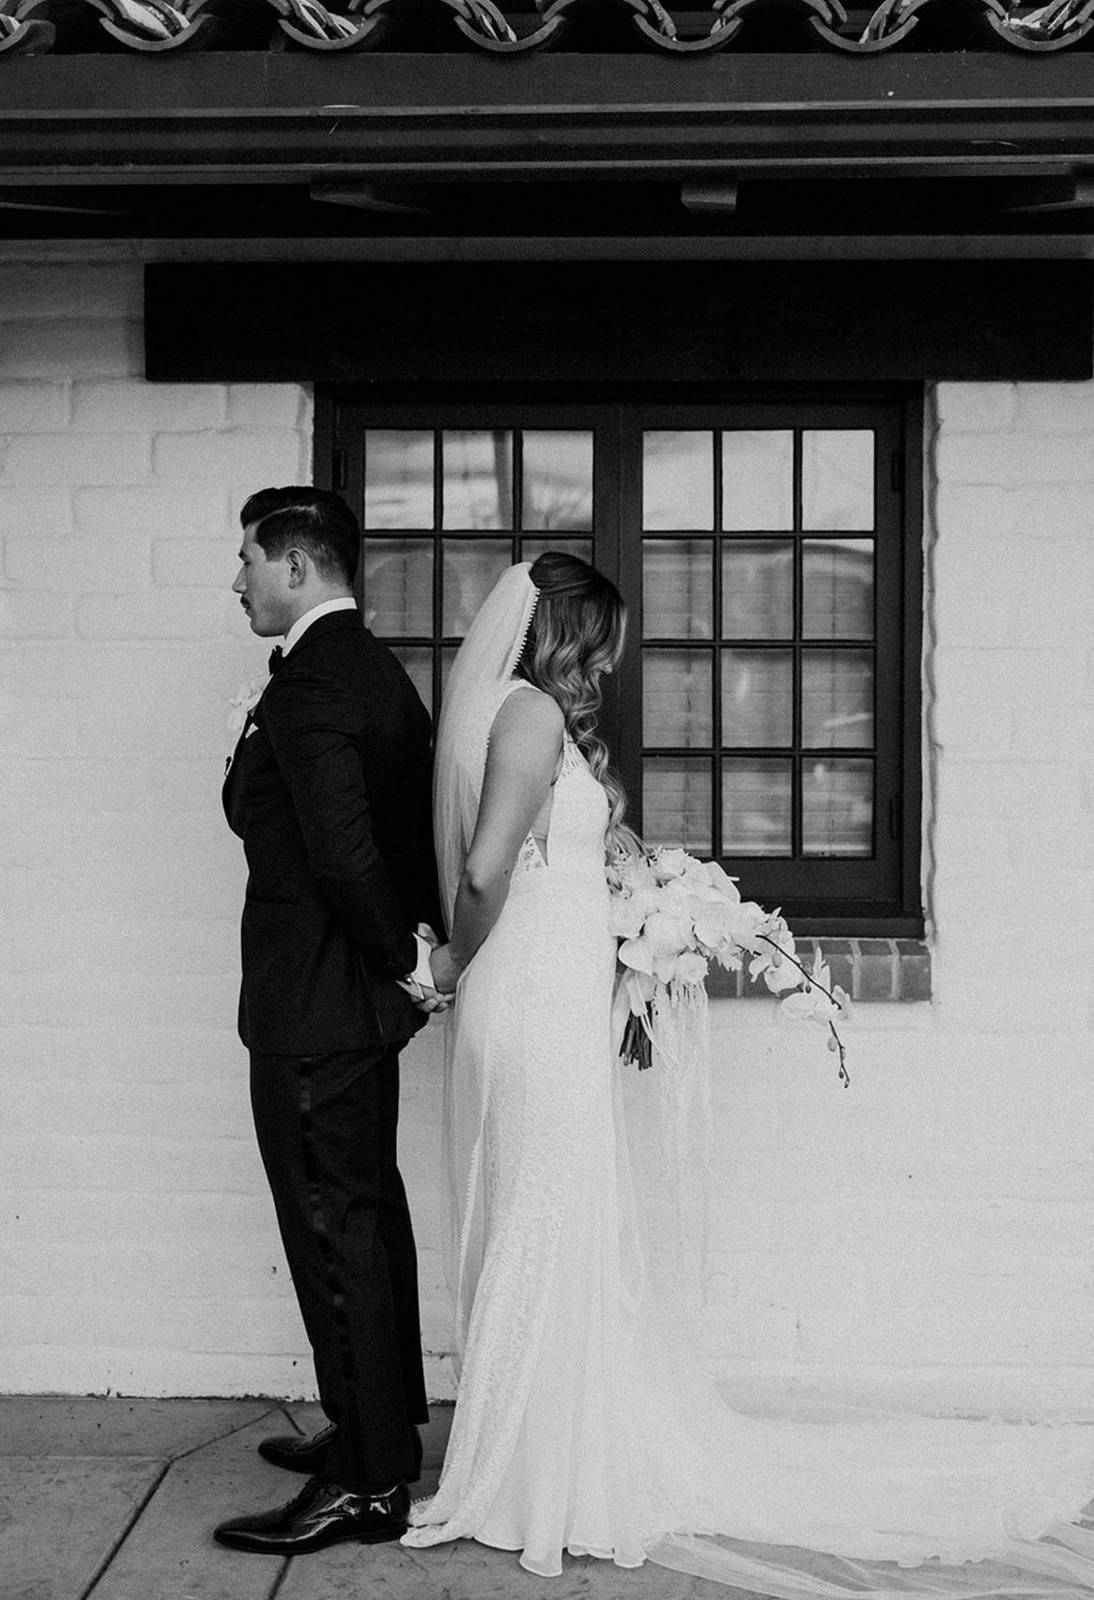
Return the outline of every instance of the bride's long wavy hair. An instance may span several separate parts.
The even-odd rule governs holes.
[[[518,674],[552,697],[562,710],[567,731],[585,757],[593,773],[607,793],[610,808],[605,847],[610,860],[620,851],[632,852],[638,842],[625,823],[626,796],[621,783],[610,767],[607,746],[597,731],[597,715],[601,702],[600,678],[616,667],[622,654],[626,619],[624,604],[616,587],[594,567],[574,556],[559,551],[546,551],[531,565],[530,578],[539,595],[517,670]]]

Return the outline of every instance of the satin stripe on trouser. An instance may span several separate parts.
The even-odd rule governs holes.
[[[310,1057],[251,1055],[251,1093],[256,1131],[301,1312],[313,1352],[321,1404],[338,1429],[325,1466],[325,1475],[351,1489],[383,1488],[415,1473],[411,1425],[428,1419],[421,1358],[416,1253],[404,1187],[395,1161],[398,1096],[398,1049],[379,1049]]]

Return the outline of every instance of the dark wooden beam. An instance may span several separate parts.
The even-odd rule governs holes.
[[[1094,369],[1094,282],[1086,264],[1027,262],[1000,268],[967,263],[615,263],[555,264],[365,264],[357,266],[151,266],[146,269],[146,368],[149,378],[170,381],[317,381],[396,386],[437,383],[653,385],[780,381],[1087,379]]]
[[[814,55],[723,55],[701,59],[571,53],[523,59],[516,66],[476,56],[386,53],[356,56],[229,52],[149,59],[126,56],[25,57],[4,64],[0,102],[0,183],[306,183],[348,179],[443,180],[660,176],[678,181],[774,176],[1029,174],[1043,166],[1094,168],[1094,53],[1074,52],[1045,61],[1000,53],[902,54],[866,58]]]

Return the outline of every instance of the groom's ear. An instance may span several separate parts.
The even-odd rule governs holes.
[[[306,552],[296,547],[291,547],[286,553],[286,561],[288,569],[288,580],[290,589],[300,587],[307,577],[308,565],[308,558]]]

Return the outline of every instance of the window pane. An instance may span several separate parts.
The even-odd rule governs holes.
[[[874,525],[874,436],[872,432],[859,430],[807,430],[803,435],[803,525],[806,530],[823,529],[871,530]]]
[[[394,529],[432,529],[434,525],[433,486],[434,482],[433,435],[430,431],[365,430],[365,490],[364,527],[371,530]]]
[[[713,600],[712,587],[712,547],[708,540],[645,540],[643,544],[643,631],[645,637],[684,638],[710,638],[712,631]]]
[[[793,658],[789,651],[728,650],[723,652],[722,671],[722,745],[752,747],[791,746],[793,730]]]
[[[643,777],[643,837],[648,844],[681,846],[692,853],[707,857],[712,850],[711,827],[711,772],[709,760],[689,758],[650,758],[645,762]]]
[[[709,432],[646,432],[643,437],[643,526],[645,530],[700,529],[710,531],[713,527],[713,435]]]
[[[528,529],[570,530],[587,531],[592,529],[593,436],[591,432],[552,431],[526,431],[523,438],[523,528]]]
[[[443,434],[443,509],[442,526],[447,529],[507,529],[513,527],[513,436],[509,430],[471,432],[447,431]]]
[[[432,710],[432,650],[428,647],[406,646],[393,644],[389,647],[403,665],[420,696],[427,710]]]
[[[803,636],[807,638],[874,638],[874,545],[872,540],[841,539],[837,540],[808,540],[803,543]]]
[[[868,650],[804,650],[802,665],[802,745],[807,748],[870,747],[873,743],[873,657]]]
[[[841,760],[803,761],[803,854],[815,857],[868,857],[872,854],[873,812],[873,767],[870,761],[853,759]]]
[[[368,538],[363,543],[363,585],[364,621],[379,637],[430,636],[432,631],[433,541],[429,539],[398,540]]]
[[[791,766],[789,760],[728,758],[723,762],[722,849],[724,855],[787,857],[791,854],[792,836]]]
[[[443,632],[445,636],[462,637],[501,574],[511,563],[511,545],[509,539],[499,540],[445,540],[443,560]]]
[[[794,525],[793,472],[793,432],[767,430],[723,433],[723,528],[728,531],[792,530]]]
[[[532,563],[546,550],[565,552],[587,562],[592,563],[592,539],[551,538],[547,539],[524,538],[521,542],[521,559]]]
[[[788,639],[793,636],[793,545],[788,541],[762,540],[724,542],[722,555],[723,609],[723,636],[727,638]]]
[[[712,740],[712,665],[708,652],[647,650],[643,654],[643,744],[674,747],[710,747]]]

